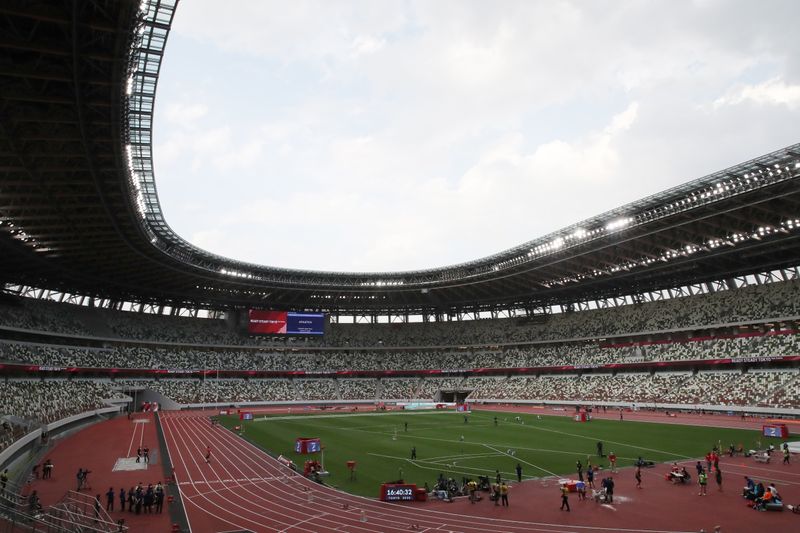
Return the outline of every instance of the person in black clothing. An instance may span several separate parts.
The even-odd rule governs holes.
[[[135,494],[134,487],[130,487],[130,488],[127,494],[128,507],[128,511],[132,513],[134,511],[135,499]]]
[[[136,463],[140,463],[142,458],[142,450],[141,448],[137,448],[137,454]]]
[[[597,443],[597,455],[600,457],[604,457],[603,452],[603,444],[601,441]]]
[[[163,509],[164,491],[160,481],[156,486],[154,491],[155,495],[155,499],[156,511],[157,513],[161,513]]]
[[[404,422],[404,431],[407,432],[408,430],[408,422]]]
[[[0,494],[4,494],[6,490],[6,488],[9,478],[8,469],[5,469],[1,475],[0,473]]]
[[[28,511],[31,516],[35,515],[41,510],[41,506],[38,495],[36,490],[33,490],[31,494],[28,497]]]
[[[517,463],[516,468],[515,468],[518,480],[518,482],[521,482],[522,480],[522,468],[520,463]]]
[[[125,504],[127,500],[126,497],[126,493],[124,488],[120,488],[119,494],[120,506],[120,510],[124,512],[125,510]]]
[[[113,488],[114,487],[109,487],[109,489],[106,494],[107,498],[107,503],[106,510],[109,511],[113,512],[114,508],[114,502],[116,494]]]
[[[411,451],[411,460],[416,459],[416,447],[414,446],[412,446]]]
[[[497,426],[498,426],[498,418],[496,415],[494,418],[494,425]]]
[[[145,446],[143,450],[143,457],[144,463],[149,463],[149,447]]]
[[[583,466],[580,460],[579,459],[576,463],[576,468],[579,481],[584,481],[583,474]]]
[[[613,478],[609,476],[607,479],[606,488],[606,503],[613,503],[613,499],[614,487],[615,484]]]
[[[152,512],[152,506],[154,502],[154,494],[153,490],[152,485],[149,485],[144,495],[143,499],[143,503],[144,511],[148,514]]]
[[[100,494],[96,494],[94,505],[94,516],[95,516],[94,520],[96,523],[100,516],[101,502],[100,498]]]
[[[43,479],[51,479],[52,470],[54,466],[51,460],[48,458],[45,462],[43,466]]]

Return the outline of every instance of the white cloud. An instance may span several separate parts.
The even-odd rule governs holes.
[[[755,85],[740,85],[730,90],[726,94],[714,101],[714,108],[738,105],[748,101],[761,105],[782,105],[792,109],[800,108],[800,85],[789,85],[779,78],[774,78]]]
[[[209,0],[180,3],[159,84],[154,155],[160,197],[170,226],[217,253],[268,265],[325,270],[397,270],[435,267],[487,255],[688,180],[797,141],[798,98],[800,38],[792,25],[800,16],[800,3],[775,1],[768,11],[751,2],[616,2],[612,3],[511,1],[502,3],[452,1],[256,2],[231,0],[223,10]]]
[[[208,110],[207,106],[201,103],[189,104],[181,102],[170,102],[164,111],[166,117],[168,121],[174,123],[179,126],[187,126],[201,118],[207,114]]]

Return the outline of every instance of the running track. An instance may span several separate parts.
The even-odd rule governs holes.
[[[336,532],[445,531],[471,533],[502,531],[512,533],[573,531],[579,533],[667,531],[663,529],[631,529],[572,524],[519,521],[457,514],[405,504],[389,504],[348,494],[316,484],[289,470],[259,449],[224,428],[210,426],[207,417],[199,413],[161,412],[161,421],[175,473],[193,533],[207,533],[227,531],[279,532]],[[211,464],[205,464],[206,445],[214,450]],[[571,522],[572,514],[562,516]]]

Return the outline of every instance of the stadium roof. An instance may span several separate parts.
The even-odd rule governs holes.
[[[152,113],[158,76],[176,1],[60,1],[44,3],[6,0],[0,10],[0,283],[26,284],[121,301],[142,301],[189,307],[262,307],[324,310],[348,313],[446,313],[465,310],[532,309],[545,305],[649,291],[797,265],[800,250],[800,144],[787,147],[605,213],[492,256],[444,268],[408,272],[344,273],[292,270],[245,263],[204,252],[173,233],[159,207],[151,156]]]

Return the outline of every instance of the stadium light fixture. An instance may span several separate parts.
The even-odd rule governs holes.
[[[618,219],[610,222],[606,225],[606,231],[614,231],[623,228],[627,226],[632,222],[634,218],[629,217],[625,218]]]

